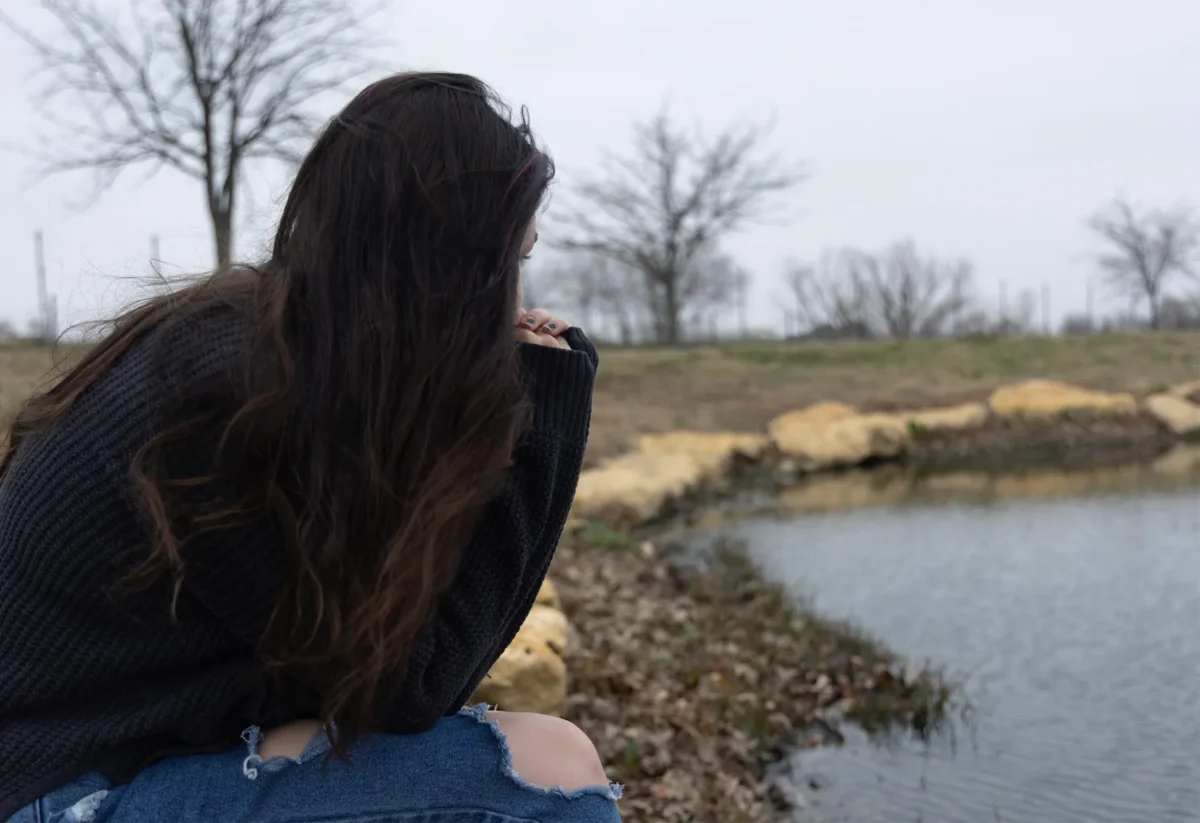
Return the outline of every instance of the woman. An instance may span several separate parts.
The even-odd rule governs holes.
[[[536,214],[553,174],[552,164],[481,82],[461,75],[407,73],[366,88],[330,123],[298,170],[267,262],[257,269],[231,269],[133,310],[54,387],[29,402],[16,420],[0,475],[0,821],[338,821],[616,820],[615,797],[587,737],[562,720],[461,710],[530,610],[569,511],[587,435],[597,354],[583,334],[543,311],[520,311],[520,267],[536,240]]]

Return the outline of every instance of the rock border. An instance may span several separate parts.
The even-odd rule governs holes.
[[[793,483],[811,475],[909,460],[924,464],[963,465],[1001,461],[1012,464],[1050,460],[1063,461],[1085,452],[1122,451],[1132,458],[1157,456],[1176,443],[1200,440],[1199,381],[1183,384],[1139,400],[1131,394],[1096,391],[1056,381],[1034,380],[998,387],[986,402],[881,413],[865,413],[844,403],[821,402],[775,417],[765,433],[681,431],[639,437],[636,450],[606,461],[582,474],[571,513],[574,519],[596,520],[624,529],[654,523],[692,499],[729,487],[735,468],[744,464],[767,465],[781,484]]]

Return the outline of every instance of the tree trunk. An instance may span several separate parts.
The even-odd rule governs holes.
[[[210,208],[217,270],[225,270],[230,266],[232,259],[232,209],[213,204]]]
[[[1158,330],[1160,327],[1160,303],[1157,293],[1148,293],[1149,320],[1150,330]]]
[[[673,346],[680,344],[680,317],[681,307],[678,300],[676,272],[672,272],[668,277],[664,285],[663,316],[661,325],[664,339],[660,341]]]

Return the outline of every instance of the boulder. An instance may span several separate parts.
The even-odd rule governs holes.
[[[1144,403],[1147,411],[1177,435],[1186,437],[1200,433],[1200,406],[1173,394],[1157,394],[1147,398]]]
[[[793,420],[804,420],[810,422],[827,422],[857,416],[860,411],[855,407],[845,403],[834,401],[821,401],[809,405],[799,410],[784,415]]]
[[[929,431],[959,431],[981,427],[988,421],[990,414],[986,405],[981,403],[970,403],[947,407],[935,407],[898,413],[908,424],[918,426]]]
[[[1066,412],[1081,411],[1110,416],[1135,414],[1138,408],[1137,401],[1132,394],[1096,391],[1056,381],[1042,380],[1031,380],[995,389],[989,400],[989,405],[995,414],[1005,417],[1054,417]]]
[[[709,465],[714,472],[726,472],[734,458],[740,457],[753,461],[761,460],[770,440],[763,434],[718,431],[714,432],[681,430],[660,434],[641,435],[636,442],[639,452],[656,454],[671,453],[688,454]]]
[[[616,525],[637,525],[654,519],[673,501],[686,494],[714,476],[712,458],[699,458],[694,455],[672,452],[655,453],[636,452],[603,462],[600,467],[583,472],[579,479],[572,509],[572,516],[582,518],[597,518]]]
[[[505,711],[528,712],[557,715],[561,710],[567,694],[567,670],[563,658],[569,634],[567,619],[562,612],[549,606],[535,605],[521,627],[516,637],[492,667],[472,698],[471,703],[483,702]]]
[[[536,597],[536,605],[547,606],[556,609],[561,609],[561,603],[556,588],[548,576],[543,580]]]
[[[858,414],[842,404],[819,404],[776,417],[769,425],[769,433],[782,454],[796,458],[802,468],[810,471],[831,468],[857,466],[869,460],[894,458],[904,453],[912,442],[907,422],[896,415],[880,414]]]
[[[1168,389],[1166,393],[1195,403],[1200,403],[1200,379],[1175,385]]]

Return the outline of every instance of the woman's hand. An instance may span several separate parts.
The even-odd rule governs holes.
[[[519,342],[567,349],[571,348],[560,336],[571,326],[562,319],[554,317],[545,309],[535,309],[529,310],[519,309],[516,319],[515,339]]]

